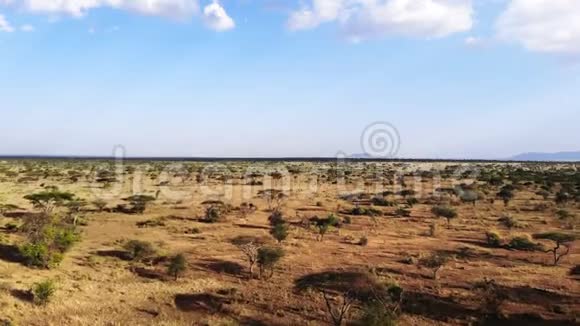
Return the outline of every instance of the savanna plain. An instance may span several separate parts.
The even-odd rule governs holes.
[[[201,162],[9,159],[0,162],[0,325],[452,325],[578,325],[580,318],[580,174],[575,163],[422,162],[353,160],[339,161],[237,161]]]

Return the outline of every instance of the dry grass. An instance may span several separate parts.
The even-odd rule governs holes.
[[[322,298],[315,292],[295,292],[293,281],[304,275],[329,270],[370,270],[398,281],[418,306],[409,307],[399,322],[404,325],[464,324],[478,317],[479,298],[470,288],[485,277],[496,279],[510,297],[501,310],[506,315],[535,314],[546,320],[576,319],[580,311],[580,282],[567,274],[571,267],[580,261],[580,251],[575,247],[559,266],[549,266],[550,256],[540,252],[521,252],[485,247],[485,231],[496,227],[507,238],[519,232],[529,233],[556,229],[558,225],[551,210],[541,212],[520,210],[533,194],[522,191],[507,210],[526,226],[520,229],[508,230],[497,224],[497,219],[506,209],[499,200],[494,204],[482,201],[474,207],[468,204],[456,206],[459,216],[448,229],[441,219],[437,237],[426,236],[433,220],[429,205],[415,204],[410,218],[395,218],[389,215],[397,207],[384,207],[385,217],[352,216],[352,223],[331,231],[322,240],[317,242],[315,232],[297,226],[301,220],[315,215],[321,217],[349,206],[347,202],[337,199],[342,190],[329,183],[321,183],[316,193],[307,192],[309,185],[307,178],[296,183],[283,210],[293,225],[288,239],[282,244],[287,253],[271,281],[250,280],[244,255],[229,241],[239,235],[268,236],[266,201],[254,197],[257,189],[239,184],[233,185],[231,204],[235,206],[246,200],[240,194],[252,192],[251,201],[260,208],[242,221],[233,212],[225,223],[207,224],[194,220],[204,212],[201,204],[205,199],[193,179],[178,185],[179,190],[189,192],[190,196],[178,203],[171,199],[159,199],[142,215],[87,212],[88,224],[82,228],[83,240],[72,248],[60,266],[52,270],[30,269],[16,262],[0,260],[0,317],[21,325],[226,325],[246,324],[281,325],[328,325]],[[153,242],[162,256],[184,252],[189,264],[189,271],[177,281],[147,278],[134,272],[136,267],[163,273],[164,265],[141,266],[101,253],[120,249],[120,244],[129,238]],[[8,179],[0,184],[0,200],[33,210],[22,197],[39,189],[41,183],[54,184],[83,198],[92,199],[91,186],[85,182],[67,183],[51,180],[20,184]],[[406,257],[420,257],[434,251],[444,251],[456,256],[442,271],[438,283],[430,279],[430,270],[401,262]],[[56,279],[59,288],[54,299],[47,307],[37,307],[19,297],[35,283],[46,278]],[[164,217],[164,226],[138,228],[137,222]],[[142,188],[153,195],[159,187],[152,181],[146,181]],[[8,243],[17,244],[20,240],[17,234],[5,234]],[[15,218],[0,217],[0,225],[18,222]],[[369,241],[365,247],[355,243],[365,235]],[[193,228],[199,229],[199,234],[184,233]],[[124,194],[131,194],[130,185],[125,185]],[[435,164],[427,163],[421,169],[430,169]],[[110,200],[109,207],[122,201]]]

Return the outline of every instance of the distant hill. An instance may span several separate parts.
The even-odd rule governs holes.
[[[561,162],[568,161],[576,161],[580,162],[580,150],[575,152],[567,152],[547,153],[533,152],[520,154],[510,158],[509,160],[520,161],[563,161]]]

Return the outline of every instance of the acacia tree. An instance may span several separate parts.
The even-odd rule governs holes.
[[[459,196],[462,201],[466,203],[470,203],[474,206],[475,206],[480,197],[478,193],[475,191],[470,190],[466,190],[461,193],[460,196]]]
[[[326,305],[329,315],[330,313],[331,320],[334,326],[342,326],[343,322],[346,318],[353,304],[356,300],[356,298],[351,291],[347,291],[341,295],[342,300],[336,305],[333,304],[333,301],[326,290],[322,290],[323,295]]]
[[[75,195],[69,192],[63,192],[53,188],[53,189],[43,191],[31,194],[24,196],[24,199],[28,200],[32,204],[34,208],[39,209],[43,215],[48,216],[54,209],[56,207],[62,206],[66,203],[71,201],[75,199]]]
[[[254,268],[258,260],[258,253],[259,249],[263,246],[265,242],[262,238],[247,236],[240,236],[233,239],[231,243],[239,248],[246,257],[248,261],[249,266],[250,278],[253,278],[254,272]]]
[[[546,232],[546,233],[533,234],[534,239],[550,240],[556,243],[556,246],[552,249],[545,250],[548,253],[552,252],[554,260],[553,264],[557,265],[561,258],[569,254],[570,250],[571,243],[575,241],[578,237],[574,234],[570,234],[557,232]],[[561,246],[565,248],[565,252],[558,252]]]
[[[287,197],[288,197],[283,191],[275,189],[265,189],[267,190],[262,190],[258,192],[258,196],[266,200],[268,207],[269,211],[279,211]]]
[[[505,206],[508,206],[510,201],[513,199],[514,195],[513,191],[509,188],[504,186],[497,194],[497,197],[503,200]]]
[[[450,227],[450,221],[458,216],[456,210],[450,207],[446,206],[436,206],[432,207],[431,211],[435,216],[439,218],[442,217],[446,219],[447,219],[447,224],[449,229]]]
[[[132,212],[140,214],[144,213],[144,212],[146,208],[149,203],[155,200],[155,197],[147,195],[137,194],[138,195],[133,195],[124,199],[126,201],[132,206],[131,209]]]
[[[449,260],[449,256],[444,254],[438,253],[434,253],[429,256],[419,260],[419,264],[420,266],[432,269],[433,273],[433,279],[438,281],[439,276],[439,272]]]

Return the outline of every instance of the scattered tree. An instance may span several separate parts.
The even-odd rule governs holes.
[[[174,277],[174,281],[178,279],[179,275],[186,271],[187,267],[187,262],[185,257],[182,253],[172,257],[168,266],[167,270],[168,274]]]
[[[433,279],[438,281],[439,275],[439,271],[444,268],[444,265],[448,262],[450,258],[448,255],[440,253],[434,253],[418,261],[420,266],[432,269],[433,273]]]
[[[545,233],[533,234],[534,239],[550,240],[556,243],[556,246],[552,249],[547,250],[546,252],[552,252],[554,260],[553,264],[557,265],[561,258],[569,254],[570,250],[570,244],[579,238],[576,235],[557,232],[547,232]],[[565,249],[565,251],[560,253],[558,251],[562,245]]]
[[[285,254],[283,249],[279,247],[260,247],[258,250],[257,263],[259,267],[260,271],[260,278],[264,278],[268,279],[273,276],[275,266],[281,259]]]
[[[450,223],[451,219],[457,218],[457,214],[456,210],[450,207],[446,206],[434,206],[431,210],[432,213],[437,217],[442,217],[446,219],[447,220],[448,228],[450,228]]]
[[[272,227],[270,232],[273,237],[280,243],[287,238],[289,233],[289,229],[288,224],[284,223],[277,223]]]

